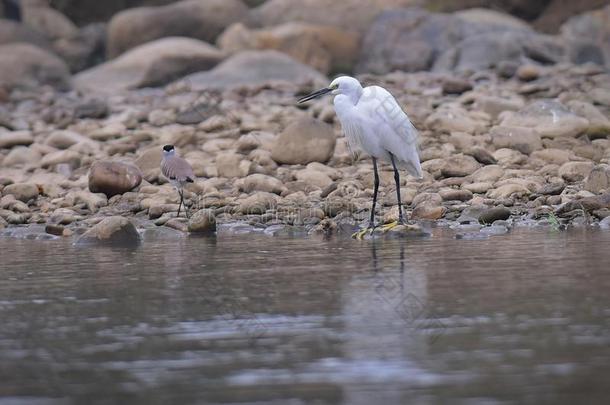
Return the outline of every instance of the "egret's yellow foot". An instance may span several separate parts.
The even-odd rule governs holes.
[[[352,238],[359,240],[365,239],[364,238],[368,231],[368,233],[372,234],[374,228],[367,228],[352,234]]]
[[[397,221],[394,221],[394,222],[387,224],[386,224],[381,227],[382,232],[387,232],[401,224]]]

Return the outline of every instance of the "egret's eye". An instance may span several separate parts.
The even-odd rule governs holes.
[[[339,84],[337,83],[338,84],[334,84],[332,87],[333,90],[337,90],[339,88]]]

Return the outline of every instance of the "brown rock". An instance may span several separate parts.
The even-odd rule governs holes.
[[[496,126],[491,128],[490,133],[494,145],[498,148],[511,148],[528,155],[537,150],[542,149],[542,143],[540,135],[530,128],[522,127]]]
[[[359,36],[355,33],[343,31],[333,27],[293,22],[260,30],[251,30],[241,23],[235,24],[227,29],[217,41],[222,50],[233,53],[245,50],[255,49],[259,50],[268,49],[280,51],[289,55],[295,59],[324,73],[342,70],[351,69],[358,55],[359,49]]]
[[[210,209],[202,209],[193,214],[190,218],[188,224],[188,228],[189,232],[196,233],[212,233],[216,231],[216,220],[214,210]]]
[[[138,45],[166,37],[187,37],[194,38],[209,42],[214,42],[217,36],[229,25],[242,19],[247,11],[245,5],[237,0],[184,0],[160,7],[142,7],[129,9],[116,14],[109,23],[107,51],[109,58],[113,58]]]
[[[595,165],[591,162],[568,162],[559,167],[559,174],[565,181],[572,182],[581,181],[589,175]]]
[[[223,53],[216,48],[204,42],[191,38],[168,37],[141,45],[114,59],[77,74],[74,79],[76,87],[83,90],[103,92],[114,92],[122,90],[162,85],[191,73],[210,69],[217,65],[223,58]]]
[[[28,146],[34,142],[34,138],[31,132],[26,130],[18,131],[6,131],[0,130],[0,149],[5,148],[11,148],[14,146],[20,146],[18,145]]]
[[[141,238],[137,230],[132,222],[126,218],[119,216],[114,216],[106,218],[79,237],[76,244],[95,244],[99,243],[106,244],[114,244],[122,246],[136,245],[140,243]]]
[[[472,157],[467,155],[459,154],[450,157],[444,161],[445,163],[441,170],[442,175],[445,177],[464,177],[469,175],[473,173],[482,166]]]
[[[37,198],[39,194],[39,189],[37,185],[32,183],[14,183],[6,186],[2,191],[3,196],[9,195],[13,195],[17,200],[27,203],[29,200]]]
[[[51,85],[63,90],[70,88],[70,74],[67,65],[60,59],[56,56],[44,50],[33,45],[22,43],[14,43],[12,44],[0,45],[0,87],[5,87],[9,89],[17,87],[35,87],[41,85]]]
[[[140,171],[137,167],[130,164],[114,161],[98,161],[93,164],[90,170],[88,178],[88,184],[89,190],[93,193],[102,193],[109,197],[127,192],[132,190],[139,186],[142,180],[142,176]]]
[[[441,206],[436,206],[420,205],[413,210],[411,216],[414,219],[423,219],[436,220],[442,218],[446,211],[446,208]]]
[[[278,137],[273,147],[271,156],[276,163],[287,164],[307,164],[311,162],[327,162],[332,156],[334,151],[336,140],[332,127],[327,124],[309,117],[305,117],[298,120],[287,127]]]
[[[584,189],[591,192],[595,193],[599,193],[605,191],[610,191],[610,170],[607,166],[605,167],[600,165],[594,167],[590,172],[587,177],[585,181]]]

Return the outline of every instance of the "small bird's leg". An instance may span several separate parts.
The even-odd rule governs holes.
[[[380,180],[379,179],[378,171],[377,166],[377,159],[373,156],[374,181],[374,192],[372,205],[369,224],[367,228],[361,231],[355,233],[351,236],[357,239],[362,239],[367,232],[372,233],[375,227],[375,211]]]
[[[183,205],[185,212],[186,218],[189,219],[190,217],[189,211],[187,206],[185,202],[184,201],[184,197],[183,199]],[[184,193],[184,191],[182,192]],[[182,195],[184,196],[184,194]]]
[[[177,217],[179,217],[182,204],[183,204],[183,194],[181,190],[178,190],[178,192],[180,196],[179,208],[178,209]],[[186,210],[186,207],[185,208]]]
[[[383,231],[386,232],[392,229],[398,225],[404,225],[405,223],[403,212],[401,199],[400,184],[400,178],[398,169],[396,165],[394,155],[390,153],[391,162],[393,167],[394,173],[394,177],[396,186],[397,200],[398,204],[399,216],[398,221],[393,222],[382,227]]]

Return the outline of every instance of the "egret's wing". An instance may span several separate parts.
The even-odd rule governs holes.
[[[360,121],[356,119],[342,123],[342,128],[345,134],[348,144],[349,149],[352,154],[354,158],[364,151],[363,144],[363,140],[364,134],[363,127]]]
[[[393,96],[386,90],[378,86],[371,86],[366,88],[356,108],[366,114],[369,122],[373,124],[375,134],[379,139],[381,146],[397,158],[399,166],[406,169],[412,175],[421,179],[422,173],[419,156],[418,137],[418,132]]]

